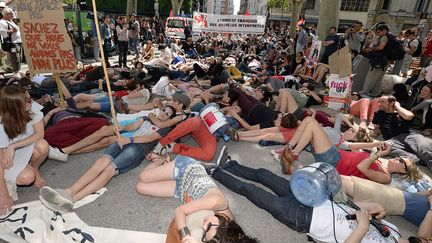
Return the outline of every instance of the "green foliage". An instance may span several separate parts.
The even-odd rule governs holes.
[[[291,7],[291,0],[268,0],[267,5],[270,8],[278,8],[287,9]]]
[[[98,11],[108,11],[122,13],[126,13],[127,0],[96,0],[96,3]],[[154,14],[154,0],[144,0],[146,1],[137,0],[137,10],[138,14],[143,14],[150,15]],[[170,11],[171,7],[171,0],[159,0],[159,14],[164,15],[168,15]],[[92,5],[92,0],[86,0],[87,3],[90,9]],[[185,9],[185,13],[187,12]]]

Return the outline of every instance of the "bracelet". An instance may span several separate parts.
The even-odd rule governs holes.
[[[180,239],[181,240],[185,237],[191,235],[190,230],[189,231],[188,227],[184,227],[182,228],[178,231]]]
[[[134,137],[130,137],[130,144],[134,144]]]

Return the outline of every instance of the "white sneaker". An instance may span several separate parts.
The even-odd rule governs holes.
[[[73,201],[72,196],[62,189],[54,189],[50,187],[46,186],[40,189],[39,193],[39,198],[42,203],[43,204],[49,209],[55,211],[57,211],[62,213],[66,213],[72,210],[74,205]]]
[[[22,78],[19,72],[15,72],[17,73],[13,73],[12,77],[15,78],[20,78],[18,79]]]
[[[48,158],[54,160],[62,162],[66,162],[68,158],[68,154],[62,153],[58,148],[54,148],[50,146],[49,151],[49,153]]]

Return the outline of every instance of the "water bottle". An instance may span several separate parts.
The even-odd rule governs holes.
[[[297,200],[301,203],[308,206],[314,207],[319,206],[329,199],[329,197],[336,194],[340,190],[342,185],[340,176],[336,169],[328,163],[318,162],[302,168],[294,172],[291,178],[290,184],[292,193]]]

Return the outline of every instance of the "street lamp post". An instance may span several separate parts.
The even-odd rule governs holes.
[[[154,3],[155,16],[159,16],[159,4],[158,0],[155,0]]]

